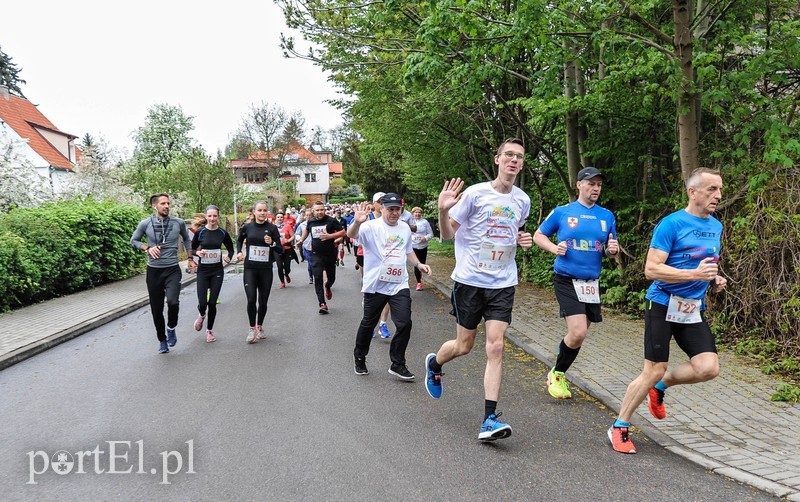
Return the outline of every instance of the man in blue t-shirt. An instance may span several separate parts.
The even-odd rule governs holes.
[[[555,208],[540,225],[532,238],[539,247],[556,255],[554,266],[554,290],[560,309],[560,316],[566,319],[567,333],[560,343],[555,365],[547,375],[548,394],[558,399],[570,399],[571,395],[565,373],[575,360],[586,337],[591,322],[602,322],[598,280],[602,266],[603,255],[615,256],[619,251],[615,218],[612,212],[596,204],[606,176],[594,167],[586,167],[579,171],[577,178],[578,199],[571,203]],[[557,244],[550,240],[555,233]]]
[[[645,310],[645,359],[642,373],[629,384],[621,405],[619,417],[607,432],[614,450],[623,453],[637,453],[629,435],[630,419],[638,405],[647,397],[650,413],[659,420],[667,417],[663,401],[665,388],[673,385],[699,383],[713,379],[719,374],[719,361],[713,335],[703,315],[705,308],[704,297],[710,285],[712,292],[719,292],[726,288],[727,280],[719,275],[718,264],[722,230],[722,224],[712,216],[721,201],[722,180],[718,171],[699,168],[692,173],[686,183],[689,201],[687,207],[664,218],[655,228],[646,260],[645,276],[654,281],[647,292]],[[669,345],[673,336],[678,346],[688,355],[689,360],[668,371]]]

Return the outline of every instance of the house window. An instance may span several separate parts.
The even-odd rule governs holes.
[[[305,173],[305,182],[316,182],[316,173]]]

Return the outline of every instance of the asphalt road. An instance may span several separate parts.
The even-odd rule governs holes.
[[[247,325],[241,275],[227,275],[215,330],[218,341],[209,345],[191,326],[197,312],[194,285],[182,292],[178,345],[168,354],[160,356],[147,307],[0,372],[0,500],[555,500],[771,500],[771,496],[717,475],[664,450],[639,433],[634,437],[640,454],[627,456],[613,452],[605,435],[613,414],[575,388],[573,400],[553,401],[544,388],[546,368],[514,345],[506,345],[504,386],[499,409],[514,431],[510,438],[492,443],[476,441],[483,414],[482,376],[485,359],[481,335],[473,353],[445,366],[444,395],[439,401],[429,398],[421,381],[424,356],[455,334],[448,302],[431,289],[412,293],[414,326],[407,356],[417,382],[402,382],[388,374],[388,343],[376,338],[367,361],[370,375],[355,376],[352,361],[353,342],[361,311],[358,276],[351,266],[340,268],[329,315],[321,316],[304,270],[297,267],[293,283],[282,291],[273,286],[266,325],[268,339],[253,345],[245,344]]]

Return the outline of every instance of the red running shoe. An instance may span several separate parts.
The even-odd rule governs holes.
[[[635,454],[637,451],[629,436],[629,431],[627,427],[613,427],[613,426],[608,429],[608,436],[614,450],[621,453],[630,454]]]
[[[650,388],[647,398],[647,402],[650,413],[657,419],[663,419],[667,416],[663,400],[664,398],[664,391],[654,388]]]
[[[332,298],[332,292],[331,288],[326,286],[325,289],[325,295],[327,300],[331,300]]]

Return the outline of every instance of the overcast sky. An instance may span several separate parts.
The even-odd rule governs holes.
[[[60,130],[81,137],[87,133],[105,138],[114,147],[132,152],[131,132],[143,125],[147,110],[157,102],[181,107],[184,113],[194,117],[193,137],[211,156],[224,147],[251,105],[265,101],[304,114],[307,127],[333,128],[343,122],[339,111],[323,101],[339,96],[319,68],[308,61],[283,58],[279,46],[279,34],[287,31],[280,9],[270,0],[229,0],[222,2],[175,0],[140,0],[133,2],[89,0],[4,1],[0,13],[0,47],[21,70],[22,91]]]

